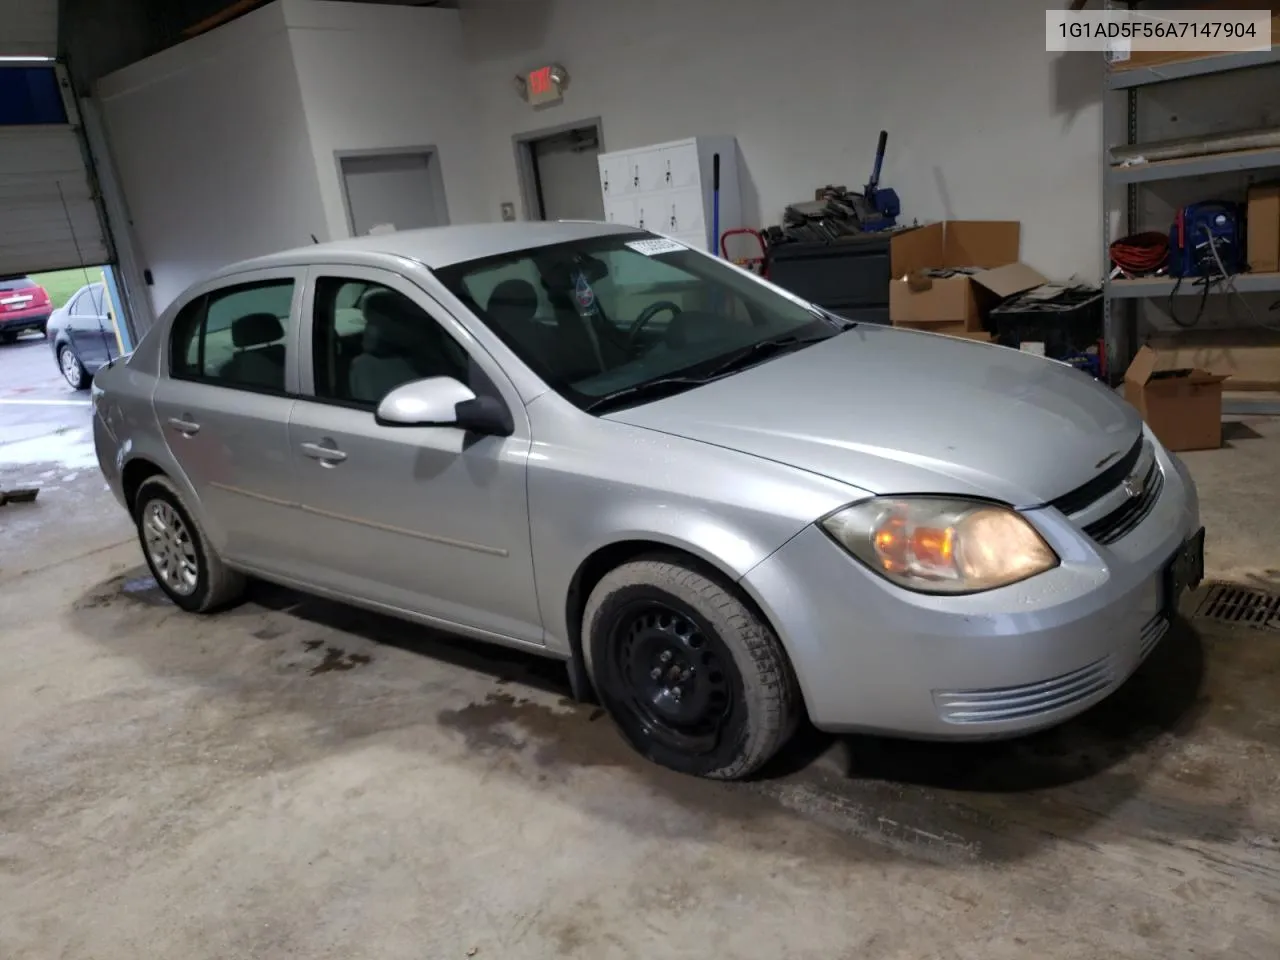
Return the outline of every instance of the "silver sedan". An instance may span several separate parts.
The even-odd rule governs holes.
[[[115,361],[94,379],[95,439],[103,475],[134,519],[149,568],[178,607],[200,614],[234,603],[250,575],[566,661],[576,695],[597,698],[644,757],[685,772],[722,779],[749,775],[779,751],[804,715],[820,728],[932,738],[1005,737],[1064,721],[1113,692],[1160,640],[1183,590],[1203,576],[1203,537],[1194,482],[1122,400],[1081,372],[1012,349],[841,320],[715,257],[652,234],[595,223],[456,226],[317,245],[228,267],[180,295],[127,359]]]

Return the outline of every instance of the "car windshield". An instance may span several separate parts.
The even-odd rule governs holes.
[[[437,276],[552,388],[583,409],[599,411],[679,391],[841,332],[849,323],[763,285],[737,269],[672,241],[646,233],[627,233],[544,246],[438,269]]]
[[[0,291],[23,289],[30,289],[37,285],[26,276],[5,276],[0,278]]]

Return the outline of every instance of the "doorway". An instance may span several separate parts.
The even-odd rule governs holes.
[[[386,151],[358,151],[337,153],[337,159],[349,229],[352,236],[447,225],[449,218],[438,154],[433,146]]]
[[[604,212],[597,160],[603,148],[599,118],[517,135],[515,141],[519,178],[526,217],[531,220],[604,220]]]

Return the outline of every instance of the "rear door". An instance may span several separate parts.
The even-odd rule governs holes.
[[[197,494],[205,523],[220,553],[233,562],[267,572],[290,576],[297,566],[288,545],[299,514],[294,502],[288,453],[288,422],[298,384],[296,351],[303,270],[271,269],[243,273],[204,288],[181,308],[171,327],[164,368],[154,396],[154,407],[166,442]]]
[[[102,314],[104,310],[101,284],[91,284],[80,289],[68,303],[66,330],[81,364],[91,375],[111,358],[102,331]]]

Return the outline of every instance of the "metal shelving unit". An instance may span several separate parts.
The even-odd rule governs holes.
[[[1280,148],[1248,149],[1187,158],[1124,165],[1111,163],[1110,144],[1105,144],[1103,167],[1104,203],[1103,230],[1104,252],[1115,238],[1109,234],[1111,188],[1123,186],[1126,192],[1125,214],[1116,237],[1130,234],[1145,227],[1139,223],[1139,190],[1142,185],[1208,175],[1280,168]],[[1280,83],[1280,45],[1269,51],[1215,55],[1147,67],[1112,70],[1108,65],[1105,75],[1106,90],[1125,92],[1125,128],[1129,147],[1137,144],[1139,112],[1143,104],[1141,89],[1166,82],[1212,76],[1245,69],[1273,67],[1265,72],[1269,83]],[[1180,286],[1174,278],[1150,278],[1108,280],[1104,282],[1104,333],[1107,350],[1107,369],[1113,379],[1122,374],[1136,349],[1138,302],[1145,298],[1168,298],[1171,294],[1203,296],[1203,285],[1188,277]],[[1242,294],[1280,291],[1280,274],[1244,274],[1237,275],[1232,285],[1217,283],[1210,288],[1210,295],[1221,295],[1232,289]],[[1111,122],[1112,97],[1104,97],[1104,131],[1119,127]],[[1134,7],[1135,2],[1113,0],[1108,7]]]

